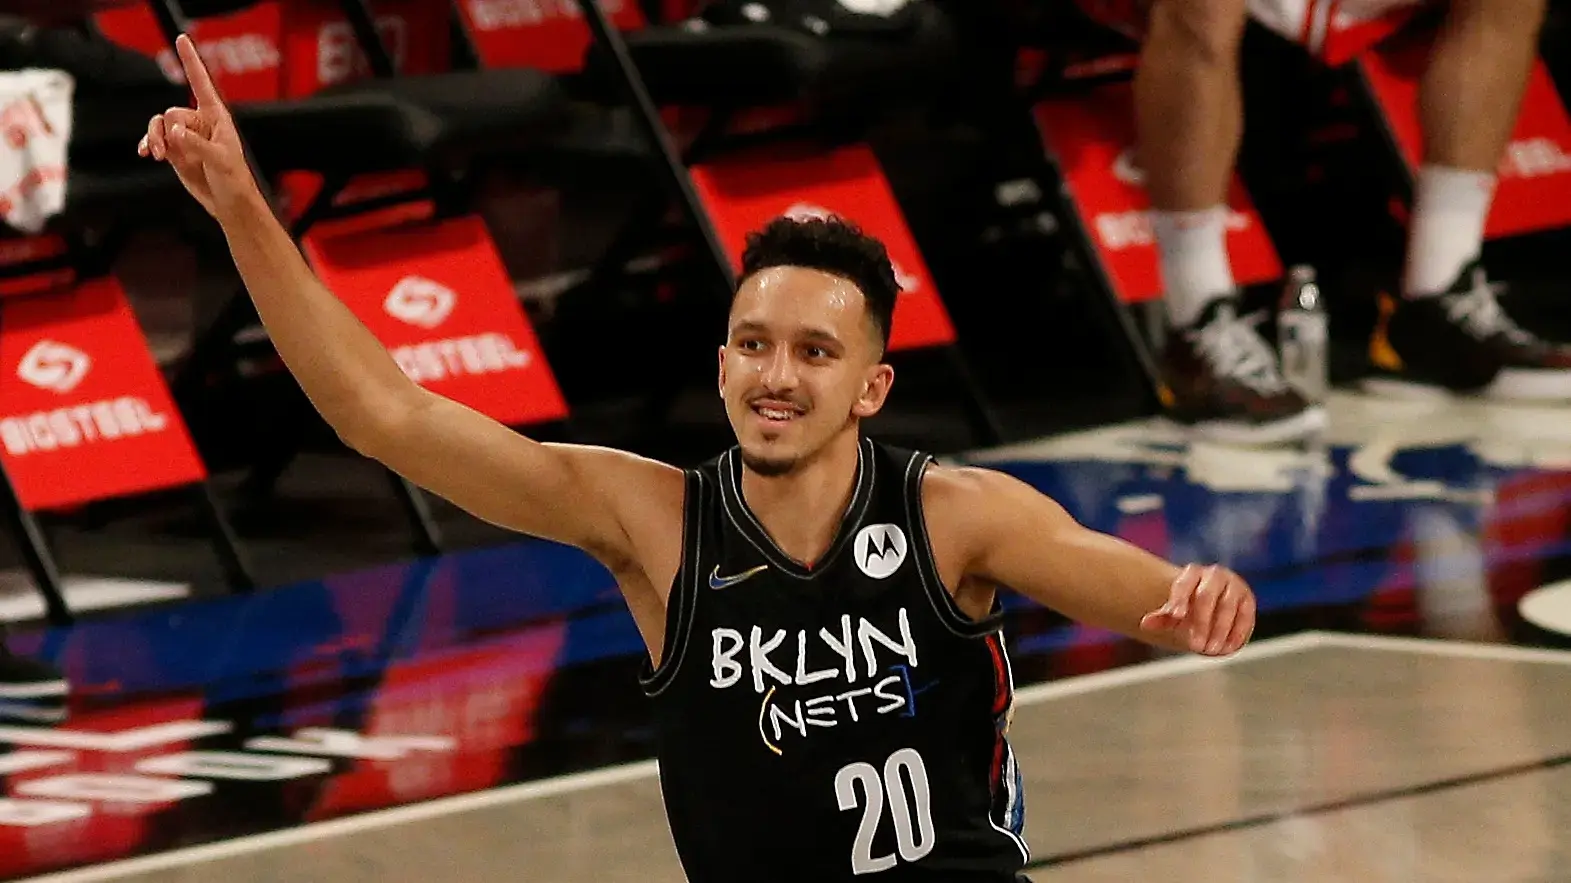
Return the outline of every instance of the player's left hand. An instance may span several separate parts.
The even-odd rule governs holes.
[[[1210,656],[1226,656],[1234,654],[1248,642],[1256,624],[1256,602],[1252,590],[1242,577],[1224,566],[1188,564],[1184,567],[1171,585],[1168,601],[1161,607],[1141,618],[1141,629],[1154,633],[1173,633],[1194,652]]]

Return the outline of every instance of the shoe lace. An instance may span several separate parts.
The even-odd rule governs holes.
[[[1506,283],[1490,282],[1482,268],[1475,268],[1472,275],[1472,286],[1466,291],[1448,295],[1441,302],[1449,319],[1459,325],[1471,336],[1481,341],[1501,335],[1519,345],[1532,344],[1536,338],[1515,323],[1499,304],[1498,295],[1506,290]]]
[[[1234,380],[1262,395],[1272,395],[1286,390],[1286,383],[1280,373],[1276,354],[1255,327],[1264,317],[1258,313],[1239,318],[1230,306],[1221,307],[1209,323],[1186,333],[1195,348],[1220,376]]]

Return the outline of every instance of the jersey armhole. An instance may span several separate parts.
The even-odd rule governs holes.
[[[674,579],[667,602],[661,664],[651,668],[651,662],[646,655],[639,678],[645,693],[652,697],[661,694],[672,681],[686,652],[694,620],[699,591],[702,531],[701,517],[711,490],[699,469],[685,471],[685,486],[683,510],[683,546],[681,563]]]
[[[952,633],[965,638],[980,638],[998,632],[1002,623],[1001,601],[995,598],[993,613],[980,620],[973,619],[961,610],[939,575],[926,521],[922,490],[926,469],[934,458],[922,453],[915,453],[908,463],[905,479],[905,503],[912,534],[911,540],[921,583],[939,621]]]

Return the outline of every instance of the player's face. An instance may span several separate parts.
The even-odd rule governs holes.
[[[720,348],[720,390],[746,466],[764,475],[782,475],[808,460],[845,433],[855,433],[858,420],[878,413],[893,381],[893,370],[881,362],[880,344],[861,291],[850,281],[814,269],[779,267],[761,271],[744,281],[733,301],[726,344]]]

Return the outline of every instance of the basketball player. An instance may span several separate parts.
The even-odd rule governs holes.
[[[1382,319],[1370,344],[1371,393],[1419,387],[1437,391],[1482,392],[1501,398],[1571,401],[1571,347],[1548,343],[1523,330],[1503,311],[1478,261],[1498,167],[1511,135],[1535,53],[1546,0],[1450,0],[1420,87],[1425,157],[1417,175],[1400,296],[1382,295]],[[1249,9],[1299,9],[1303,2],[1261,3],[1257,0],[1136,0],[1135,6],[1149,6],[1135,87],[1140,162],[1145,171],[1171,327],[1163,365],[1173,396],[1174,415],[1193,425],[1225,427],[1231,436],[1266,442],[1293,440],[1320,428],[1326,417],[1283,382],[1275,352],[1241,313],[1225,243],[1225,196],[1243,127],[1239,77],[1239,45]],[[1379,10],[1426,0],[1364,0],[1356,5],[1367,18]],[[1080,0],[1096,9],[1100,0]]]
[[[884,247],[837,220],[777,220],[751,239],[719,359],[719,389],[740,444],[701,468],[683,470],[605,448],[538,443],[411,382],[370,332],[316,279],[250,178],[232,122],[189,38],[177,44],[197,104],[154,117],[139,152],[171,163],[192,195],[217,218],[276,349],[321,414],[350,446],[489,522],[584,549],[614,573],[649,652],[642,684],[654,701],[665,801],[676,847],[691,881],[836,881],[870,873],[883,880],[1008,881],[1026,862],[1019,772],[1005,737],[1012,705],[1011,679],[999,634],[995,586],[1007,586],[1079,620],[1177,650],[1224,656],[1240,649],[1253,630],[1256,603],[1245,581],[1221,566],[1177,567],[1115,539],[1083,529],[1058,506],[1017,480],[994,471],[937,467],[925,456],[876,444],[860,435],[859,422],[881,410],[894,376],[882,359],[898,288]]]

